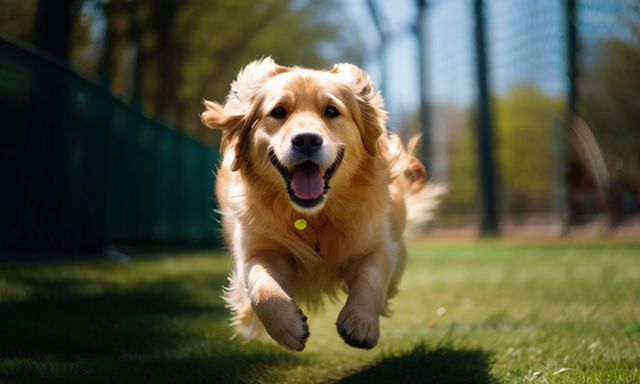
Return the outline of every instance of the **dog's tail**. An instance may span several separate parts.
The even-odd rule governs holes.
[[[390,134],[387,139],[382,151],[389,162],[391,167],[392,187],[392,195],[397,194],[397,198],[403,198],[407,212],[407,225],[405,232],[410,234],[419,232],[424,226],[435,218],[435,213],[443,197],[447,191],[447,185],[428,182],[425,168],[418,158],[413,154],[422,135],[417,135],[412,138],[405,149],[399,136],[395,134]]]

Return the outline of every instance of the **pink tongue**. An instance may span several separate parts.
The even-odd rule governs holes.
[[[291,187],[295,196],[301,199],[308,200],[312,200],[317,198],[322,195],[324,188],[324,182],[320,173],[318,166],[312,163],[308,162],[299,165],[295,167],[291,183]]]

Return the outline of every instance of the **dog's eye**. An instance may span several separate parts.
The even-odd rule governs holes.
[[[325,116],[329,118],[334,118],[338,116],[339,115],[339,111],[335,107],[331,106],[329,106],[325,109],[324,114]]]
[[[270,112],[270,116],[276,119],[282,119],[286,117],[286,111],[283,107],[279,106],[275,108]]]

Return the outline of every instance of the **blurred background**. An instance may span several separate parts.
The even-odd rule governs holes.
[[[406,139],[419,132],[423,137],[420,153],[432,182],[447,184],[449,190],[437,218],[425,234],[431,236],[525,235],[530,236],[640,236],[640,7],[635,0],[400,0],[347,0],[343,1],[277,0],[253,1],[225,0],[0,0],[0,108],[3,130],[1,170],[4,174],[1,254],[107,253],[127,247],[143,248],[221,245],[212,189],[220,134],[201,125],[202,98],[222,101],[239,69],[253,59],[271,55],[279,64],[330,69],[335,62],[353,62],[368,71],[385,98],[390,117],[389,127]]]

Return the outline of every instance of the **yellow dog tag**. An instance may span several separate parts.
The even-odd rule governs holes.
[[[299,219],[294,222],[294,227],[298,230],[303,230],[307,227],[307,223],[305,219]]]

